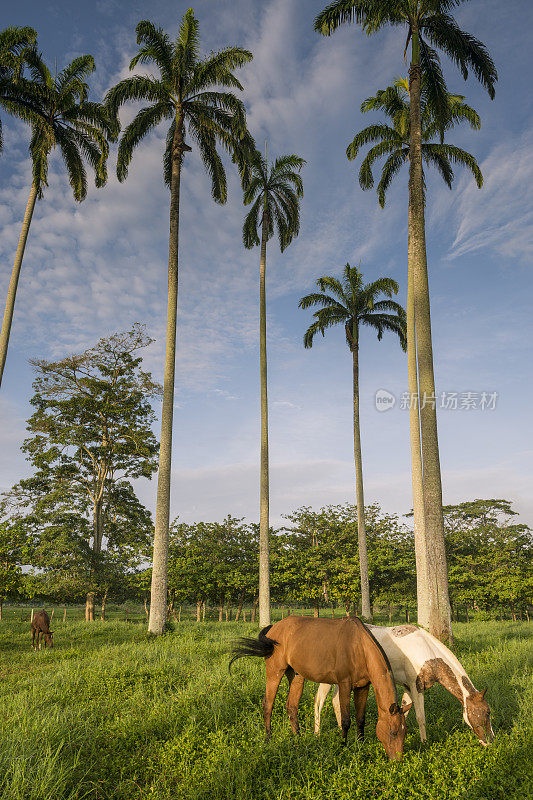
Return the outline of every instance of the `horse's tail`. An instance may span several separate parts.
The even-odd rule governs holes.
[[[231,650],[232,656],[229,665],[230,671],[233,664],[237,659],[245,657],[262,657],[267,658],[271,656],[274,651],[274,646],[280,643],[266,636],[267,632],[271,629],[272,625],[268,625],[259,632],[257,639],[245,637],[240,637],[234,644]]]

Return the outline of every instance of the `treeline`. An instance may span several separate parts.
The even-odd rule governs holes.
[[[464,502],[444,509],[451,598],[454,616],[468,619],[472,611],[485,611],[494,616],[526,614],[533,594],[533,532],[528,526],[514,521],[515,515],[508,500],[489,499]],[[316,615],[324,611],[346,613],[360,609],[360,577],[357,544],[357,517],[354,505],[327,506],[317,511],[303,507],[288,515],[284,527],[271,530],[271,573],[273,602],[289,608],[313,607]],[[206,606],[218,609],[218,620],[242,618],[242,608],[252,606],[254,622],[258,599],[258,526],[228,515],[222,522],[181,523],[176,519],[170,528],[168,615],[176,618],[180,605],[196,605],[197,620],[202,619]],[[395,515],[384,513],[376,503],[365,508],[368,543],[370,589],[373,607],[414,615],[416,607],[416,576],[412,529]],[[82,574],[59,576],[56,570],[39,562],[39,568],[26,572],[18,569],[18,581],[0,588],[0,595],[15,600],[38,598],[57,604],[82,600],[87,587]],[[137,565],[125,570],[119,559],[115,576],[109,568],[99,589],[99,600],[148,602],[151,570],[142,568],[139,562],[148,562],[151,552],[147,546],[137,548]],[[3,523],[4,539],[8,527]]]

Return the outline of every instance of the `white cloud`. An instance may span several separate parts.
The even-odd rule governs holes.
[[[533,145],[533,130],[519,136],[509,137],[501,144],[496,145],[480,165],[484,178],[484,187],[479,191],[470,177],[466,175],[460,179],[458,190],[437,204],[432,212],[432,220],[436,222],[441,214],[443,222],[450,213],[459,226],[447,257],[456,258],[475,251],[484,250],[497,254],[503,259],[516,259],[528,264],[533,254],[533,163],[531,157]]]

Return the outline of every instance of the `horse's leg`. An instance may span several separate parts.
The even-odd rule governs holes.
[[[419,692],[416,687],[412,687],[409,692],[413,703],[416,717],[419,728],[421,742],[426,742],[426,725],[424,705],[424,694]]]
[[[41,650],[42,640],[42,632],[40,629],[38,632],[38,649]]]
[[[298,712],[298,708],[304,684],[304,677],[293,672],[293,677],[291,681],[286,706],[292,729],[295,735],[299,735]]]
[[[341,728],[341,714],[339,694],[339,690],[337,685],[334,685],[332,700],[332,703],[336,718],[339,728]]]
[[[403,709],[406,706],[408,706],[413,703],[410,691],[406,688],[403,695],[401,705]],[[405,719],[407,718],[410,708],[408,710],[404,712],[404,715]]]
[[[271,717],[274,701],[282,678],[286,671],[286,667],[276,667],[272,663],[272,655],[266,662],[266,686],[265,695],[263,701],[263,713],[265,729],[265,738],[268,740],[271,736]]]
[[[358,740],[363,740],[364,736],[365,718],[367,701],[370,685],[370,684],[359,688],[355,688],[353,692],[354,696],[357,730],[357,736]]]
[[[35,644],[35,639],[36,631],[34,628],[32,631],[32,648],[35,652],[36,647]]]
[[[314,731],[317,736],[320,732],[320,724],[321,712],[326,698],[331,688],[331,684],[321,683],[316,694],[314,708],[314,716],[315,724]]]
[[[341,716],[341,723],[343,742],[345,746],[349,728],[351,723],[350,716],[350,705],[351,683],[349,679],[339,684],[338,688],[339,690],[339,701]]]

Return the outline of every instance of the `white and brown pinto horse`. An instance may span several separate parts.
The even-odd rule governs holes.
[[[294,734],[299,734],[298,707],[305,679],[325,685],[338,684],[338,696],[339,720],[344,744],[350,725],[350,695],[354,692],[358,738],[363,738],[366,706],[370,683],[374,688],[378,709],[377,735],[391,760],[401,757],[406,730],[405,717],[409,707],[400,708],[397,702],[396,689],[389,662],[382,648],[372,634],[358,618],[330,619],[291,616],[263,629],[257,639],[241,638],[233,649],[233,657],[229,665],[238,658],[248,656],[265,657],[266,675],[266,690],[263,702],[263,710],[266,738],[271,736],[271,713],[280,682],[285,674],[289,682],[289,690],[286,707]]]
[[[387,627],[369,625],[367,626],[386,654],[390,663],[395,682],[406,689],[402,703],[404,711],[413,705],[419,727],[421,741],[426,741],[426,727],[423,692],[438,682],[458,699],[462,706],[464,720],[471,728],[484,746],[494,739],[494,735],[490,720],[490,709],[484,697],[486,690],[477,691],[459,661],[445,645],[423,629],[410,625]],[[322,682],[317,692],[315,703],[315,734],[320,732],[320,715],[326,697],[332,686],[327,682]],[[339,697],[335,688],[333,705],[340,726]]]

